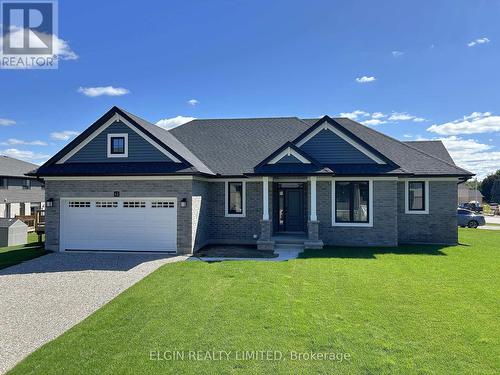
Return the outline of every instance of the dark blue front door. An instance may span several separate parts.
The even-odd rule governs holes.
[[[285,189],[285,216],[284,220],[285,224],[285,231],[296,232],[304,230],[304,216],[303,193],[303,189]]]

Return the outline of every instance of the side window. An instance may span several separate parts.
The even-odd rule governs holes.
[[[226,210],[225,215],[229,217],[245,217],[245,182],[241,181],[230,181],[225,183],[225,194]]]
[[[405,192],[405,213],[410,214],[414,213],[417,214],[427,214],[429,211],[429,185],[428,181],[406,181]]]
[[[0,177],[0,189],[6,189],[8,186],[8,179],[5,177]]]

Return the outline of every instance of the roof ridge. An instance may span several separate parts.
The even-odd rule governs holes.
[[[348,119],[348,120],[361,126],[364,126],[371,131],[381,135],[391,140],[399,143],[409,148],[427,156],[440,161],[448,165],[466,172],[471,175],[471,172],[464,169],[437,157],[427,153],[417,148],[411,146],[402,141],[398,140],[383,133],[375,130],[357,122],[351,119],[346,118]]]
[[[280,119],[294,119],[301,120],[296,116],[279,116],[275,117],[243,117],[215,118],[196,118],[190,121],[190,122],[197,121],[223,121],[244,120],[259,120]]]

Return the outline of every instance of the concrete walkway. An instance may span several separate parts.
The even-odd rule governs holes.
[[[292,249],[291,247],[286,249],[276,249],[275,251],[278,255],[278,257],[270,258],[239,258],[217,257],[199,257],[193,256],[188,260],[198,260],[208,262],[233,261],[286,261],[297,258],[299,254],[304,249],[300,248]]]
[[[44,344],[54,339],[101,307],[123,291],[155,270],[163,264],[185,260],[185,256],[170,257],[165,255],[151,254],[81,253],[53,253],[11,267],[0,270],[0,373],[4,373],[29,354]]]

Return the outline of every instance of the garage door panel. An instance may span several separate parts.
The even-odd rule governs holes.
[[[102,198],[84,199],[72,199],[66,198],[61,201],[61,250],[102,250],[125,251],[176,251],[177,219],[177,213],[176,200],[172,198],[131,198],[102,200]]]

